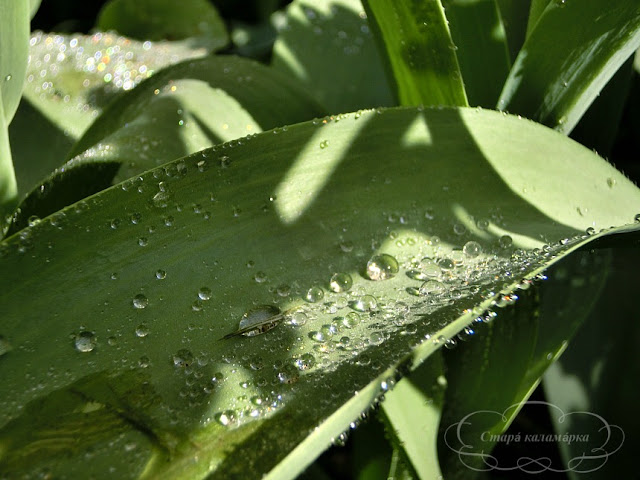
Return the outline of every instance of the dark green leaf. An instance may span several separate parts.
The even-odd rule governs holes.
[[[456,55],[455,49],[440,0],[401,2],[389,0],[365,0],[363,3],[367,12],[370,26],[373,30],[386,66],[390,82],[394,85],[396,96],[400,105],[437,105],[464,106],[468,105],[462,78]]]
[[[499,12],[505,32],[510,56],[510,61],[513,62],[516,58],[525,40],[527,26],[527,22],[529,14],[530,0],[496,0]]]
[[[482,0],[471,2],[464,0],[443,0],[444,7],[461,72],[467,97],[470,105],[494,108],[499,97],[503,85],[508,75],[511,64],[507,44],[506,34],[497,7],[495,0]]]
[[[551,1],[531,31],[510,73],[498,103],[499,109],[522,115],[568,134],[574,127],[607,82],[640,44],[640,2],[611,2],[607,0]]]
[[[175,41],[184,39],[192,47],[202,47],[212,51],[219,50],[228,44],[228,36],[225,25],[214,6],[208,0],[183,0],[179,2],[168,0],[110,0],[102,9],[97,20],[96,28],[102,31],[114,30],[123,35],[140,40],[150,40],[154,41],[165,40]]]

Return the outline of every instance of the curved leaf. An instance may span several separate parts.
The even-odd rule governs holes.
[[[589,0],[549,2],[535,24],[511,70],[498,102],[498,109],[520,114],[568,134],[607,82],[624,62],[640,45],[640,2],[619,2],[614,5],[607,0]]]
[[[94,476],[111,476],[107,464],[122,478],[237,477],[293,478],[382,394],[381,382],[416,366],[520,283],[598,235],[583,235],[585,228],[625,224],[632,220],[640,200],[640,190],[592,152],[557,133],[527,121],[493,112],[468,109],[432,110],[392,109],[340,116],[292,126],[214,148],[155,169],[69,207],[0,243],[3,353],[0,364],[0,437],[3,469],[9,476],[45,470],[58,477],[76,471],[90,451]],[[263,304],[284,311],[274,329],[260,336],[221,339],[238,328],[239,321]],[[576,241],[557,242],[577,234]]]
[[[65,206],[111,185],[115,178],[116,183],[166,162],[195,152],[219,143],[278,126],[303,121],[321,114],[319,107],[294,83],[279,73],[254,61],[235,57],[207,57],[177,65],[159,72],[152,78],[114,101],[101,117],[96,120],[71,150],[68,156],[70,160],[55,171],[23,201],[13,223],[12,231],[16,231],[26,226],[28,218],[33,215],[44,217]]]
[[[394,2],[390,0],[363,0],[370,24],[374,31],[389,75],[390,81],[394,86],[399,105],[431,105],[468,106],[467,98],[455,50],[441,1],[433,0],[426,2]]]
[[[339,113],[365,108],[391,106],[395,104],[392,92],[388,85],[380,57],[370,31],[360,0],[294,0],[287,9],[286,22],[282,28],[274,45],[272,63],[273,67],[300,81],[327,111]],[[326,67],[329,58],[330,68]]]
[[[101,10],[97,20],[97,29],[103,31],[114,30],[123,35],[145,41],[172,40],[170,41],[189,39],[188,44],[206,48],[212,51],[218,50],[226,46],[229,40],[224,23],[212,3],[205,0],[192,0],[177,2],[166,0],[109,0]]]

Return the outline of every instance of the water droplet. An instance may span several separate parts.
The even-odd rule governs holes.
[[[207,287],[201,287],[198,293],[198,297],[202,300],[206,301],[210,299],[211,297],[211,291],[212,290]]]
[[[295,360],[295,366],[300,370],[307,370],[311,368],[315,365],[316,361],[315,357],[310,353],[305,353]]]
[[[135,331],[136,336],[142,338],[146,337],[149,333],[149,329],[147,325],[145,324],[139,324]]]
[[[344,292],[350,290],[353,284],[352,278],[349,274],[345,273],[335,273],[331,278],[329,286],[332,291],[337,293]]]
[[[612,178],[607,178],[607,180],[606,181],[609,188],[613,188],[616,184],[616,180]]]
[[[276,289],[276,292],[279,296],[284,297],[286,297],[290,295],[291,290],[289,286],[285,284],[281,284],[283,285],[279,285]]]
[[[513,240],[511,236],[507,235],[504,235],[500,237],[499,242],[499,246],[504,249],[510,248],[513,244]]]
[[[277,378],[280,383],[287,384],[292,384],[297,382],[299,378],[299,372],[295,365],[288,364],[279,369],[277,374]]]
[[[96,340],[95,335],[91,332],[87,331],[83,331],[75,336],[74,342],[76,350],[80,352],[85,353],[93,351],[96,345]]]
[[[116,219],[118,218],[111,220],[110,225],[111,229],[115,230],[116,229],[119,227],[121,222],[120,219]]]
[[[144,247],[148,245],[148,239],[145,237],[140,237],[138,240],[138,245],[142,247]]]
[[[442,282],[435,280],[429,280],[424,282],[420,288],[420,293],[423,295],[439,295],[445,293],[445,286]]]
[[[12,75],[11,74],[7,74],[5,77],[5,81],[10,81],[12,79]]]
[[[477,219],[476,225],[478,229],[486,231],[488,229],[489,225],[489,221],[485,219],[479,219],[478,221]]]
[[[593,227],[588,227],[586,230],[587,235],[595,235],[596,233],[596,229]]]
[[[313,303],[320,301],[324,298],[324,293],[323,289],[317,286],[313,286],[315,287],[310,287],[305,296],[305,298],[308,302]]]
[[[37,215],[33,215],[28,218],[28,224],[31,228],[32,227],[40,223],[41,221],[41,220]]]
[[[440,268],[441,270],[448,271],[453,270],[455,266],[455,262],[452,259],[448,258],[443,258],[439,260],[438,260],[437,264]]]
[[[351,308],[360,312],[364,312],[375,311],[377,308],[377,300],[374,296],[370,295],[364,295],[355,300],[350,303]]]
[[[635,223],[636,222],[640,222],[640,214],[636,214],[634,218]]]
[[[230,166],[231,162],[230,158],[228,156],[224,155],[220,157],[219,158],[219,164],[221,168],[227,168]]]
[[[156,271],[155,275],[156,279],[161,280],[165,279],[166,277],[166,272],[163,270],[160,269]]]
[[[482,252],[482,248],[478,242],[472,241],[468,241],[463,247],[463,253],[469,257],[474,258],[478,256]]]
[[[348,314],[343,318],[341,320],[343,326],[350,329],[355,327],[360,323],[361,319],[360,315],[355,312],[351,312]]]
[[[463,224],[459,223],[455,223],[453,227],[453,230],[456,235],[462,235],[466,233],[466,228]]]
[[[181,368],[185,368],[189,366],[193,363],[193,359],[194,359],[193,355],[189,350],[185,349],[180,349],[177,353],[172,356],[172,362],[175,367]]]
[[[327,148],[329,144],[328,140],[324,140],[320,142],[320,148],[323,149]]]
[[[397,274],[399,270],[399,265],[397,261],[393,256],[386,254],[380,254],[371,258],[367,264],[366,272],[369,279],[376,281],[385,280],[391,278]]]
[[[143,294],[139,294],[134,297],[132,302],[134,307],[137,309],[143,309],[147,307],[149,302],[148,301],[147,297]]]
[[[236,415],[235,411],[231,410],[226,410],[216,414],[214,417],[216,421],[220,424],[224,426],[228,426],[236,422]]]
[[[264,283],[267,279],[267,274],[261,271],[258,271],[253,277],[255,282],[260,283]]]
[[[307,315],[303,312],[294,312],[290,317],[289,324],[293,326],[302,326],[306,324],[308,320],[308,319]]]
[[[354,247],[354,246],[353,242],[349,241],[342,241],[339,246],[342,252],[348,253],[352,251]]]
[[[370,344],[375,345],[379,345],[383,343],[385,338],[383,334],[379,332],[374,332],[370,334],[369,339]]]
[[[139,360],[138,359],[138,364],[140,368],[148,368],[151,364],[149,357],[145,356],[141,356]]]
[[[311,339],[317,342],[324,342],[326,339],[323,333],[319,331],[310,331],[308,335],[310,339]]]

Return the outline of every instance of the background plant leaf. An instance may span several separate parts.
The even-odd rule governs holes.
[[[388,86],[381,60],[371,34],[364,10],[359,0],[294,0],[287,9],[286,22],[281,28],[273,49],[272,66],[299,81],[328,112],[341,113],[366,108],[390,106],[395,104],[391,90]],[[332,68],[327,68],[328,61]]]
[[[213,4],[205,0],[189,0],[178,2],[166,0],[110,0],[102,9],[98,17],[96,26],[98,30],[103,31],[114,30],[123,35],[143,41],[148,40],[156,41],[161,40],[183,40],[192,47],[201,47],[211,51],[216,51],[226,46],[229,40],[225,25]]]
[[[640,44],[640,5],[636,2],[621,2],[612,7],[612,3],[601,0],[585,0],[580,2],[550,2],[529,34],[503,88],[498,104],[498,109],[517,113],[568,134],[574,127],[607,82]]]
[[[139,87],[117,99],[75,144],[68,156],[69,161],[57,169],[26,197],[14,219],[11,231],[16,231],[26,226],[29,217],[35,215],[41,218],[108,186],[174,159],[185,156],[213,145],[267,129],[298,122],[314,117],[322,113],[319,107],[301,88],[278,72],[250,60],[234,57],[207,57],[177,65],[160,72]]]
[[[384,0],[364,0],[363,4],[367,13],[369,23],[374,32],[383,61],[386,67],[389,81],[393,86],[399,105],[433,105],[464,106],[468,105],[465,90],[452,39],[442,5],[440,0],[407,3]]]
[[[393,109],[346,115],[297,125],[216,147],[152,170],[62,210],[0,243],[3,324],[0,399],[1,468],[10,476],[46,470],[60,476],[76,470],[90,450],[97,465],[112,462],[125,479],[143,474],[154,478],[258,476],[281,479],[295,477],[383,393],[380,384],[421,363],[502,296],[513,292],[523,277],[529,278],[599,235],[581,234],[588,226],[623,225],[633,220],[640,191],[605,161],[564,136],[533,123],[494,112],[469,109]],[[219,340],[236,329],[244,312],[267,303],[287,312],[284,323],[265,335]],[[99,431],[89,427],[69,458],[56,454],[69,438],[70,425],[80,429],[97,418]],[[379,282],[374,279],[389,260],[371,259],[384,252],[398,260],[398,274]],[[40,441],[48,439],[51,446],[44,456]],[[166,202],[153,201],[158,193],[167,193]],[[72,410],[68,397],[80,398]],[[31,411],[44,412],[40,418],[30,418]],[[394,158],[392,171],[384,160]]]
[[[471,2],[463,0],[443,0],[442,4],[444,8],[457,59],[464,84],[464,88],[470,105],[494,108],[501,92],[502,87],[508,75],[511,64],[504,26],[495,0],[483,0]]]
[[[635,234],[635,241],[628,243],[625,248],[619,248],[612,242],[604,252],[611,256],[610,273],[599,301],[558,362],[549,369],[544,378],[545,391],[549,401],[561,410],[555,413],[589,412],[601,416],[611,428],[611,438],[604,444],[599,443],[603,438],[602,422],[586,414],[570,414],[561,422],[558,414],[551,416],[557,433],[563,435],[590,435],[589,442],[558,442],[571,478],[579,478],[581,471],[594,469],[589,475],[595,478],[607,478],[633,471],[636,459],[637,436],[640,426],[637,416],[633,413],[638,401],[635,380],[640,372],[640,364],[633,352],[640,335],[633,311],[633,302],[626,301],[633,293],[633,277],[640,259],[637,248],[638,238]],[[577,466],[574,458],[583,454],[589,456]],[[587,458],[594,454],[605,454],[602,458]],[[592,451],[593,447],[604,449]]]
[[[496,0],[500,16],[506,36],[511,62],[515,60],[524,42],[526,35],[527,21],[529,16],[530,0]]]

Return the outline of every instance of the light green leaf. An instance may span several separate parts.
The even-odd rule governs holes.
[[[618,2],[614,6],[607,0],[587,0],[575,1],[568,0],[560,2],[550,2],[531,31],[509,75],[498,103],[498,109],[523,115],[567,134],[571,131],[607,82],[640,44],[640,3],[634,1]]]
[[[590,478],[603,479],[622,476],[634,471],[637,460],[637,450],[640,445],[636,433],[640,428],[640,422],[635,412],[638,404],[637,379],[640,374],[640,363],[635,352],[640,336],[634,304],[631,300],[636,293],[635,280],[640,259],[637,251],[637,234],[631,248],[620,248],[612,241],[602,253],[611,256],[610,273],[598,302],[558,362],[551,367],[544,377],[545,392],[549,401],[555,408],[550,408],[551,419],[558,435],[587,435],[588,440],[576,443],[561,441],[559,446],[571,479],[585,476],[580,472],[589,471]],[[610,429],[610,439],[603,438],[607,425]],[[584,460],[578,462],[576,457],[584,454]],[[601,420],[592,415],[600,415]]]
[[[103,31],[114,30],[123,35],[143,41],[148,40],[156,41],[163,40],[177,41],[187,39],[185,43],[191,46],[203,47],[211,51],[219,50],[227,45],[229,40],[225,25],[214,6],[208,0],[183,0],[179,2],[168,0],[109,0],[101,10],[97,20],[96,29]]]
[[[8,131],[8,124],[5,117],[2,105],[2,92],[0,89],[0,231],[3,235],[8,225],[6,219],[9,218],[17,202],[17,184],[11,156]]]
[[[174,159],[188,155],[211,146],[282,125],[292,124],[318,116],[323,112],[297,84],[270,68],[250,60],[234,57],[207,57],[175,65],[160,72],[140,86],[116,99],[85,133],[68,154],[69,161],[57,169],[26,197],[14,219],[11,231],[16,231],[26,226],[28,218],[35,215],[41,218],[102,189]]]
[[[396,2],[389,0],[364,0],[364,5],[386,66],[389,79],[394,86],[395,93],[400,105],[435,105],[464,106],[468,105],[462,78],[456,55],[455,49],[440,0],[431,0],[424,2]]]
[[[29,18],[30,9],[29,2],[21,1],[2,1],[0,5],[0,99],[3,105],[4,119],[7,125],[11,122],[20,101],[22,90],[22,80],[26,71],[29,30]]]
[[[399,447],[409,459],[413,468],[420,479],[436,479],[442,476],[438,463],[437,444],[437,437],[446,384],[443,374],[444,366],[441,355],[434,354],[408,377],[403,379],[387,394],[382,406],[383,412],[396,438]]]
[[[0,373],[0,433],[2,470],[13,477],[45,470],[58,477],[83,469],[94,477],[148,478],[259,477],[286,479],[295,477],[382,394],[381,383],[422,362],[500,298],[597,235],[583,235],[585,228],[632,223],[640,191],[605,161],[564,136],[528,121],[494,112],[469,109],[393,109],[346,115],[292,126],[210,149],[142,174],[62,210],[0,243],[0,276],[3,352]],[[275,329],[259,336],[221,339],[237,329],[240,319],[262,304],[283,312]],[[74,456],[60,455],[72,445]]]
[[[470,105],[491,108],[495,106],[511,66],[505,30],[495,0],[477,0],[471,2],[467,0],[443,0],[444,7],[461,72],[467,97]]]
[[[526,34],[527,38],[530,35],[547,6],[553,1],[551,0],[531,0],[527,25]]]
[[[273,67],[300,81],[328,112],[341,113],[359,109],[394,105],[393,95],[387,83],[382,63],[371,34],[361,2],[357,0],[294,0],[287,9],[286,22],[282,27],[274,45],[272,63]],[[329,69],[326,59],[331,59]]]
[[[30,0],[30,17],[31,19],[34,17],[38,10],[41,2],[41,0]]]

